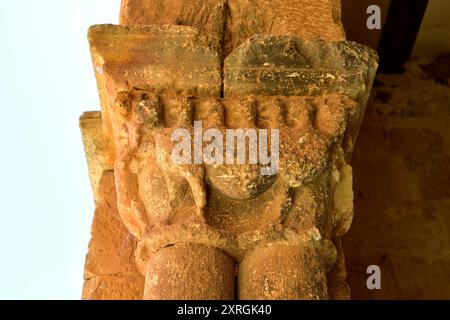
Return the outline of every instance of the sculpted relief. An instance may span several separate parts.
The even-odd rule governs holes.
[[[97,207],[87,261],[83,299],[348,299],[350,292],[346,283],[345,264],[340,239],[350,228],[353,212],[352,171],[349,162],[377,66],[376,53],[361,45],[345,41],[338,17],[340,8],[338,1],[192,1],[151,1],[123,0],[120,26],[101,25],[90,28],[89,38],[102,106],[102,113],[87,113],[80,119]],[[308,18],[288,20],[280,17],[280,7]],[[324,30],[324,37],[313,27]]]

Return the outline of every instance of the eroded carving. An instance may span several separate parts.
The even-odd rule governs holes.
[[[371,50],[351,42],[332,43],[321,40],[305,40],[294,35],[250,35],[223,60],[222,46],[218,46],[217,25],[224,24],[216,10],[234,9],[239,2],[209,1],[172,1],[180,9],[174,17],[158,16],[153,12],[138,17],[131,1],[123,1],[122,20],[131,23],[159,22],[167,18],[190,26],[93,26],[89,35],[101,98],[104,135],[113,139],[114,151],[108,151],[113,158],[118,211],[125,226],[138,242],[134,251],[136,267],[145,278],[144,299],[320,299],[349,297],[340,239],[350,226],[353,214],[352,199],[352,171],[348,162],[376,69],[376,56]],[[271,159],[276,170],[265,176],[260,169],[268,163],[242,164],[213,163],[193,152],[189,164],[176,164],[171,156],[179,141],[173,135],[183,128],[194,137],[196,126],[200,123],[203,129],[216,129],[226,138],[227,129],[253,129],[257,137],[265,130],[277,130],[279,144],[273,136],[267,137],[268,154],[276,152],[279,156]],[[199,15],[185,16],[191,3],[203,6]],[[161,1],[142,1],[143,8],[157,6]],[[192,148],[207,146],[210,141],[203,139]],[[204,18],[205,28],[193,29]],[[250,137],[244,147],[250,148]]]

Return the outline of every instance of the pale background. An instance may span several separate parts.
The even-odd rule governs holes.
[[[81,295],[83,266],[90,233],[90,227],[94,209],[78,123],[78,118],[83,111],[100,109],[86,36],[88,26],[98,23],[118,23],[120,0],[0,0],[0,105],[1,109],[0,122],[0,280],[0,299],[79,299]]]

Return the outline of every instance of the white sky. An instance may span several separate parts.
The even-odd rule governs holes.
[[[2,139],[0,161],[0,299],[79,299],[81,295],[83,266],[89,238],[94,207],[77,119],[83,111],[98,110],[98,97],[86,37],[88,27],[93,24],[118,22],[120,0],[0,0],[0,102],[1,114],[0,135]]]

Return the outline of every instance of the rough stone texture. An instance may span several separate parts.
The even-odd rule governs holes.
[[[322,92],[340,92],[356,99],[363,93],[364,94],[375,73],[374,57],[372,52],[368,50],[364,46],[349,42],[329,43],[319,40],[305,40],[297,37],[287,36],[267,36],[259,35],[251,38],[230,54],[225,61],[225,95],[245,95],[251,93],[255,94],[278,95],[288,96],[295,95],[315,95]]]
[[[114,143],[111,138],[104,134],[102,122],[101,112],[85,112],[80,118],[80,127],[82,134],[88,166],[89,173],[94,199],[99,199],[98,191],[99,189],[99,184],[104,172],[107,171],[113,170],[115,158]]]
[[[322,39],[331,42],[345,41],[345,34],[341,20],[341,0],[335,0],[185,0],[123,0],[121,10],[120,23],[126,25],[160,25],[169,24],[190,26],[198,28],[201,34],[209,35],[223,43],[224,52],[226,56],[249,38],[257,34],[286,35],[297,36],[307,40]]]
[[[248,11],[252,1],[214,1],[130,1],[123,1],[121,20],[126,26],[101,25],[90,28],[89,38],[102,106],[101,122],[84,131],[92,182],[96,192],[98,211],[103,213],[102,184],[97,182],[102,167],[96,157],[114,159],[113,172],[107,172],[109,182],[113,177],[118,199],[107,199],[116,203],[122,225],[115,224],[106,228],[121,229],[120,235],[112,232],[115,241],[131,238],[134,246],[123,266],[145,276],[145,288],[142,297],[146,299],[231,299],[235,298],[320,299],[341,299],[349,297],[342,247],[339,239],[349,230],[353,215],[352,170],[348,163],[377,66],[376,55],[369,49],[351,42],[332,43],[316,39],[319,28],[327,41],[339,41],[338,1],[318,1],[258,2],[258,15],[251,18]],[[171,138],[175,129],[184,128],[192,133],[195,121],[202,121],[203,127],[224,130],[228,128],[280,129],[280,154],[278,175],[266,176],[260,174],[261,165],[174,164],[170,156],[175,144]],[[115,288],[113,274],[103,271],[86,281],[85,289],[94,298],[115,298],[124,287],[122,271],[117,272],[118,281]],[[102,242],[97,234],[105,230],[94,221],[92,242],[86,268],[90,273],[95,266],[121,254]],[[282,14],[276,4],[305,18],[288,20],[263,16],[271,11]],[[260,35],[245,34],[243,25],[261,21]],[[223,16],[227,16],[227,38],[222,39],[216,32]],[[242,42],[227,58],[221,47],[230,49]],[[131,282],[130,296],[140,285]],[[107,141],[113,141],[113,148],[100,147]],[[123,247],[106,237],[115,249]],[[177,25],[141,26],[148,23]],[[237,271],[237,292],[235,292],[235,267]],[[95,136],[103,143],[95,143]]]
[[[195,94],[219,96],[221,87],[220,55],[218,49],[207,36],[202,36],[197,29],[189,27],[169,26],[123,27],[111,25],[98,25],[90,28],[88,34],[100,97],[101,107],[104,112],[103,123],[107,136],[111,137],[111,109],[115,102],[117,92],[131,90],[130,84],[137,88],[144,88],[150,85],[155,91],[181,92],[187,95]],[[122,71],[126,69],[126,74]],[[203,63],[195,63],[199,61]]]
[[[218,249],[202,245],[182,244],[178,244],[161,250],[152,256],[148,263],[146,273],[146,287],[144,295],[144,299],[153,300],[170,300],[174,299],[191,300],[207,299],[208,300],[230,300],[234,299],[235,279],[235,268],[233,259]],[[189,277],[188,274],[195,275],[194,277]]]
[[[238,286],[239,299],[244,300],[316,300],[328,298],[328,291],[326,281],[326,272],[314,250],[310,250],[298,247],[291,247],[284,245],[271,246],[261,247],[247,255],[240,265],[239,272],[239,288]]]
[[[341,0],[227,0],[228,8],[227,31],[225,45],[225,54],[229,53],[252,36],[260,34],[281,35],[288,35],[297,36],[306,40],[322,39],[329,42],[336,42],[345,40],[345,34],[341,20]]]
[[[143,295],[144,283],[144,279],[141,275],[137,276],[130,276],[113,275],[109,276],[99,276],[91,278],[85,280],[82,295],[83,299],[88,300],[141,300]]]
[[[85,270],[85,283],[83,291],[83,299],[142,299],[144,284],[144,279],[140,273],[136,269],[134,261],[134,251],[136,247],[136,240],[128,231],[125,227],[119,216],[116,203],[114,177],[113,172],[105,172],[102,176],[97,191],[97,205],[92,226],[91,240],[89,246],[89,251],[86,257]]]
[[[377,69],[377,58],[375,53],[364,46],[351,42],[328,43],[322,40],[304,40],[300,38],[288,36],[254,36],[236,49],[226,58],[224,66],[224,90],[226,96],[266,95],[271,96],[300,96],[309,95],[314,96],[326,92],[333,92],[345,95],[359,104],[352,116],[346,118],[344,114],[330,108],[328,117],[326,107],[319,110],[316,119],[325,118],[316,122],[323,130],[325,124],[335,128],[336,132],[328,133],[339,135],[346,131],[343,145],[347,160],[349,160],[367,102],[369,98],[373,79]],[[348,120],[339,124],[339,118]],[[324,100],[325,105],[329,102]]]
[[[219,44],[223,41],[226,19],[226,0],[123,0],[120,15],[120,24],[127,25],[166,25],[164,24],[190,26],[197,28],[201,34],[211,36]]]
[[[355,170],[355,220],[349,233],[343,239],[353,299],[450,299],[449,285],[450,281],[450,212],[450,91],[448,86],[450,73],[443,73],[450,64],[439,58],[439,68],[435,68],[435,63],[421,62],[412,62],[407,65],[405,74],[395,75],[378,75],[373,94],[373,101],[369,104],[366,117],[362,125],[352,164]],[[381,267],[381,290],[368,290],[366,286],[366,268],[373,263]]]

